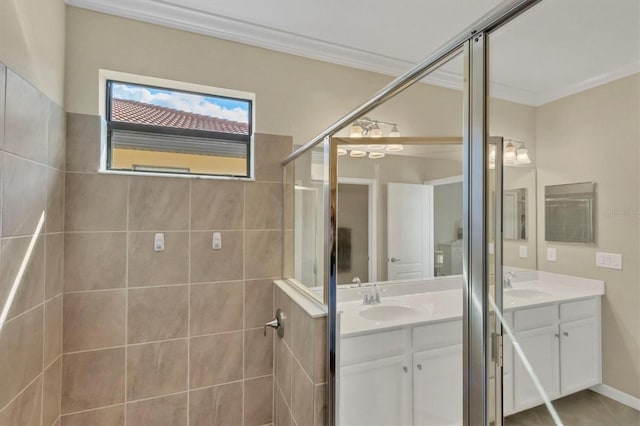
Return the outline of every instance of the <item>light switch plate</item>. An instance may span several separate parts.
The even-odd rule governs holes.
[[[164,234],[162,233],[156,233],[154,237],[154,251],[159,252],[161,252],[165,250],[165,241]]]
[[[215,250],[220,250],[222,247],[222,242],[221,233],[219,232],[215,232],[213,233],[212,242],[212,248]]]
[[[623,269],[622,258],[622,254],[600,252],[596,252],[596,266],[602,268],[622,270]]]
[[[519,246],[519,257],[522,258],[527,258],[528,256],[528,247],[523,245]]]
[[[547,248],[547,261],[556,262],[557,260],[557,253],[556,248]]]

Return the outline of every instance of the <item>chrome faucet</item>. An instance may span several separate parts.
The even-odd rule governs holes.
[[[503,288],[506,289],[511,289],[512,287],[512,279],[516,277],[517,276],[515,272],[510,272],[512,271],[508,272],[506,277],[504,278],[503,283]]]
[[[370,291],[369,294],[365,294],[363,298],[363,305],[370,305],[379,304],[381,303],[380,292],[381,292],[379,287],[377,283],[373,283],[369,288]]]
[[[357,285],[357,287],[361,287],[361,279],[357,276],[352,279],[352,283],[358,284]]]

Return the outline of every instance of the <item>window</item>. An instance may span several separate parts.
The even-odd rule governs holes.
[[[142,173],[155,173],[221,176],[248,178],[252,176],[251,164],[253,99],[237,98],[136,84],[112,80],[107,80],[106,112],[107,134],[106,166],[108,170],[126,171]]]

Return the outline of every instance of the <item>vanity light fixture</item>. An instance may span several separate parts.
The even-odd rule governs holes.
[[[521,141],[511,140],[504,140],[503,165],[506,166],[513,166],[530,164],[531,161],[528,155],[528,150],[525,146],[525,143]],[[489,155],[489,169],[495,169],[496,152],[494,148],[491,148]]]
[[[384,136],[381,125],[391,127],[391,132],[387,135],[390,137],[399,137],[400,133],[396,123],[391,123],[378,120],[374,120],[367,117],[363,117],[354,121],[350,129],[350,136],[354,138],[359,137],[370,137],[375,138]]]

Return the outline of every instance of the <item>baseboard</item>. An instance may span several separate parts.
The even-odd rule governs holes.
[[[640,399],[607,385],[603,384],[599,384],[590,388],[591,390],[614,400],[618,402],[640,411]]]

